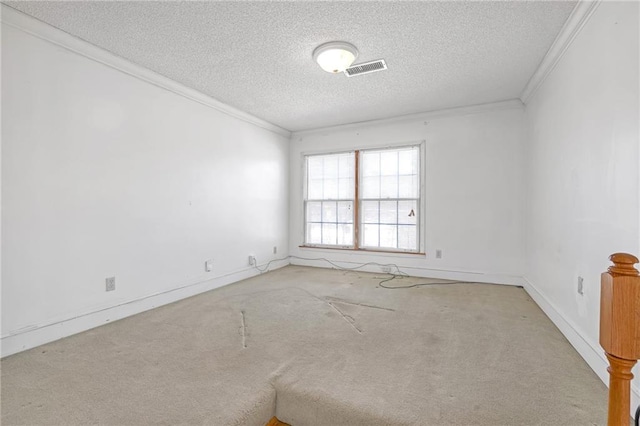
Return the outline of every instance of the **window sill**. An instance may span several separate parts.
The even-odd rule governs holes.
[[[402,257],[405,256],[419,256],[426,257],[426,253],[422,252],[405,252],[401,251],[381,250],[359,249],[348,248],[334,247],[325,247],[317,246],[299,245],[298,248],[304,250],[323,251],[336,252],[336,251],[349,253],[350,254],[375,255],[382,255],[389,256],[389,255]]]

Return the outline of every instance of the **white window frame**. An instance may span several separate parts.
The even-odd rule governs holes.
[[[356,193],[359,217],[357,223],[359,231],[364,228],[364,209],[362,205],[363,201],[416,201],[417,212],[416,229],[416,250],[385,247],[379,247],[365,246],[363,241],[364,237],[363,232],[356,232],[359,238],[357,246],[359,250],[384,252],[405,253],[420,253],[422,240],[421,235],[421,226],[423,209],[422,206],[422,189],[423,185],[422,170],[422,144],[418,143],[395,146],[388,146],[381,148],[368,148],[356,151],[360,157],[357,161],[362,162],[362,156],[363,152],[372,151],[397,150],[405,148],[418,148],[418,198],[362,198],[359,193]],[[362,187],[363,175],[363,168],[359,166],[359,173],[357,186]],[[396,222],[396,226],[400,225]]]
[[[303,154],[303,228],[303,246],[309,247],[356,250],[356,223],[357,219],[354,212],[352,224],[353,228],[352,233],[352,239],[355,244],[349,245],[335,245],[319,244],[317,243],[311,244],[306,241],[306,237],[307,233],[306,229],[307,223],[307,206],[308,202],[339,202],[343,201],[347,202],[351,202],[355,209],[357,209],[356,205],[357,201],[354,193],[354,198],[350,199],[308,199],[308,165],[307,158],[311,156],[320,156],[346,154],[354,153],[354,158],[357,154],[357,150],[347,150],[343,151],[326,152]],[[357,179],[355,169],[354,171],[354,186]]]
[[[302,241],[301,248],[345,250],[355,253],[368,252],[404,255],[402,254],[425,255],[425,242],[424,227],[426,219],[425,184],[426,142],[423,140],[380,145],[370,145],[356,149],[305,152],[301,153],[302,171]],[[417,202],[416,239],[416,250],[399,249],[389,248],[362,247],[362,210],[361,205],[362,199],[358,193],[354,194],[353,204],[355,208],[353,226],[354,244],[350,246],[318,244],[310,243],[306,241],[307,212],[306,207],[308,201],[323,201],[321,200],[307,200],[308,176],[307,157],[311,156],[350,153],[355,153],[356,163],[360,161],[360,156],[362,152],[388,149],[392,150],[412,147],[418,147],[419,188]],[[356,188],[360,186],[362,170],[359,166],[355,172]],[[415,200],[411,198],[406,200]]]

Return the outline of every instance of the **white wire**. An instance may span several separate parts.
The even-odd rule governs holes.
[[[256,260],[254,267],[261,274],[269,271],[270,265],[275,262],[291,259],[295,259],[313,261],[324,261],[328,263],[338,270],[354,271],[370,265],[374,265],[389,269],[389,278],[384,279],[378,283],[378,286],[387,289],[405,289],[436,285],[467,284],[477,283],[476,282],[464,281],[429,282],[412,284],[405,286],[387,286],[383,284],[396,279],[402,279],[411,275],[401,270],[397,264],[391,263],[384,264],[376,262],[367,262],[354,267],[347,267],[341,266],[326,258],[308,258],[291,255],[283,258],[270,260],[261,270]],[[393,272],[391,268],[395,268],[395,272]]]
[[[388,264],[384,264],[376,262],[367,262],[354,267],[347,267],[339,265],[326,258],[308,258],[290,255],[286,257],[272,260],[267,263],[262,269],[257,266],[258,262],[255,263],[254,268],[261,273],[267,272],[271,264],[275,262],[291,259],[295,259],[313,261],[325,261],[337,269],[351,271],[357,270],[370,265],[374,265],[389,268],[390,270],[389,274],[400,276],[409,276],[409,274],[403,272],[397,264],[390,263]],[[395,274],[393,271],[391,268],[395,268]]]

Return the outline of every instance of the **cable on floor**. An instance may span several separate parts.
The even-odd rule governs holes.
[[[378,283],[378,287],[379,286],[386,289],[405,289],[416,288],[425,286],[440,285],[465,284],[470,284],[475,283],[468,281],[457,281],[435,282],[429,282],[412,284],[404,286],[388,286],[384,283],[389,282],[395,279],[401,279],[405,276],[393,276]]]
[[[261,273],[267,272],[271,264],[275,262],[291,259],[295,259],[313,261],[322,261],[326,262],[338,270],[353,271],[372,265],[379,266],[382,268],[388,268],[390,277],[382,280],[378,284],[379,287],[387,289],[405,289],[416,288],[425,286],[440,285],[465,284],[471,284],[476,282],[466,281],[455,281],[433,282],[418,283],[404,286],[389,286],[384,284],[394,280],[408,278],[409,274],[403,272],[397,264],[390,263],[386,264],[375,262],[367,262],[354,267],[346,267],[339,265],[332,261],[326,258],[308,258],[296,256],[287,256],[288,257],[270,260],[263,268],[257,267],[257,260],[255,266],[253,267]]]

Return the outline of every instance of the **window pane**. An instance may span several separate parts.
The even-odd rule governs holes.
[[[308,223],[307,228],[306,243],[311,244],[321,244],[322,242],[321,233],[322,235],[322,225],[315,223]]]
[[[322,179],[323,175],[323,156],[313,156],[311,157],[307,157],[307,171],[309,179]]]
[[[336,154],[310,156],[306,157],[307,165],[307,199],[353,199],[355,180],[354,170],[355,164],[355,152]]]
[[[349,246],[353,245],[353,225],[349,224],[339,224],[337,227],[338,232],[337,233],[337,241],[338,245],[342,245]]]
[[[336,179],[338,176],[338,165],[339,161],[337,155],[330,155],[326,156],[323,156],[324,160],[324,179],[331,178]]]
[[[322,244],[333,245],[337,245],[337,225],[333,224],[323,223],[322,226]]]
[[[338,180],[336,179],[325,179],[324,182],[324,186],[323,199],[337,199],[338,197]]]
[[[413,200],[408,201],[398,201],[398,223],[403,224],[410,224],[414,225],[417,223],[418,213],[417,205],[417,201]]]
[[[397,201],[380,201],[380,223],[389,224],[396,224],[398,219],[397,210]]]
[[[380,198],[398,198],[398,176],[383,176],[381,179]]]
[[[363,223],[379,223],[379,201],[363,201],[361,207],[362,205],[362,219]]]
[[[361,187],[361,198],[380,198],[380,179],[377,175],[372,177],[363,177]]]
[[[381,175],[385,176],[398,175],[398,152],[394,150],[389,151],[385,151],[381,152],[381,156],[380,160],[381,166]]]
[[[399,194],[398,198],[418,198],[418,183],[417,185],[418,177],[415,175],[411,176],[399,176]]]
[[[419,152],[417,148],[413,148],[408,150],[403,150],[399,152],[399,175],[409,175],[418,173],[418,152]]]
[[[331,222],[335,223],[337,218],[337,202],[322,202],[322,222]]]
[[[388,248],[397,248],[397,226],[393,225],[380,225],[380,242],[378,246]]]
[[[322,218],[322,202],[307,202],[307,222],[321,222]]]
[[[417,226],[404,225],[400,225],[398,228],[398,248],[405,250],[417,250]]]
[[[353,204],[350,200],[346,202],[339,202],[338,205],[337,221],[340,223],[353,223]]]
[[[364,232],[363,233],[363,245],[370,247],[378,247],[379,237],[378,239],[379,227],[378,225],[365,224],[363,227]]]
[[[323,189],[323,181],[320,179],[310,179],[308,182],[308,188],[307,199],[322,199]]]
[[[339,163],[338,167],[339,169],[338,178],[352,178],[354,175],[354,156],[353,152],[348,154],[339,156]]]
[[[380,176],[380,152],[373,152],[364,152],[362,156],[362,172],[364,177],[371,176]]]
[[[353,178],[340,178],[338,182],[338,199],[354,199],[355,186]]]

